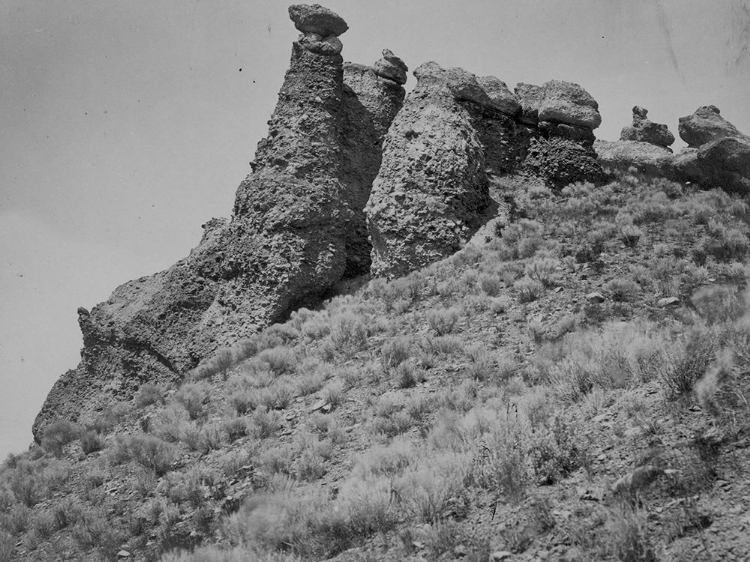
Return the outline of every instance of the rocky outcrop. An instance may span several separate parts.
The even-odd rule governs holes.
[[[459,249],[480,225],[480,212],[489,205],[488,188],[490,177],[520,171],[541,177],[555,188],[576,181],[602,182],[605,177],[593,151],[594,129],[601,121],[595,100],[578,85],[552,80],[541,87],[519,84],[513,94],[500,79],[491,76],[479,78],[460,68],[443,69],[436,62],[422,64],[415,72],[418,83],[394,121],[386,138],[381,169],[375,181],[366,212],[373,249],[372,271],[374,275],[391,277],[403,275],[449,255]]]
[[[632,125],[624,127],[621,132],[620,140],[625,141],[639,141],[667,148],[674,143],[675,139],[673,135],[665,124],[659,124],[651,122],[647,117],[648,110],[639,106],[635,106],[632,111],[633,115]]]
[[[656,176],[673,177],[674,155],[668,148],[641,141],[622,140],[618,141],[609,141],[597,140],[594,145],[600,163],[603,167],[613,170],[627,171],[632,167],[643,173]]]
[[[189,256],[163,272],[127,283],[116,289],[108,300],[89,311],[79,308],[79,322],[84,338],[81,364],[58,379],[35,422],[33,432],[38,441],[42,430],[52,419],[85,420],[115,397],[129,397],[143,381],[178,379],[212,353],[280,319],[299,306],[315,303],[340,280],[368,272],[371,258],[363,211],[380,164],[383,138],[405,95],[397,72],[394,80],[368,67],[348,65],[345,73],[338,36],[347,29],[346,23],[332,11],[316,6],[291,6],[289,15],[303,35],[293,44],[291,60],[269,127],[268,137],[259,142],[251,174],[238,186],[232,220],[215,219],[204,225],[204,237]],[[390,51],[381,67],[406,69]]]
[[[524,168],[542,178],[552,187],[559,188],[576,181],[603,182],[606,178],[593,148],[595,137],[593,130],[601,124],[597,101],[578,84],[556,80],[552,80],[540,87],[521,83],[514,90],[522,106],[519,121],[528,125],[533,125],[540,137],[532,139]]]
[[[601,117],[598,111],[598,104],[589,93],[577,84],[556,80],[551,80],[542,86],[542,96],[538,109],[538,121],[546,121],[591,129],[597,129],[601,123]]]
[[[681,117],[679,119],[678,131],[681,138],[692,148],[697,148],[709,142],[728,137],[747,137],[738,131],[734,125],[727,121],[720,115],[720,111],[715,105],[700,106],[692,115]]]
[[[678,181],[688,181],[706,188],[720,187],[727,191],[750,195],[750,138],[721,117],[719,109],[714,106],[699,107],[692,115],[679,118],[679,134],[689,146],[677,154],[673,154],[665,147],[641,141],[620,141],[612,143],[597,141],[596,148],[601,163],[609,168],[626,170],[633,167],[644,173],[665,177]],[[646,113],[638,113],[644,117]]]
[[[709,187],[721,187],[728,191],[745,195],[750,194],[750,137],[742,133],[733,125],[721,117],[720,110],[716,107],[711,105],[698,108],[693,114],[679,119],[679,135],[690,146],[676,161],[676,166],[685,179]]]
[[[474,125],[473,113],[490,106],[492,102],[473,76],[460,69],[445,70],[432,61],[416,68],[417,85],[406,101],[386,136],[381,167],[365,210],[372,243],[372,273],[378,276],[399,276],[457,251],[477,225],[478,214],[489,204],[488,187],[484,150],[479,133]]]

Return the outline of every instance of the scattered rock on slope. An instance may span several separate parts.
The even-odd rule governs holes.
[[[367,272],[370,262],[370,248],[364,226],[363,209],[380,162],[382,138],[405,95],[400,84],[374,75],[365,80],[360,72],[346,72],[351,85],[346,85],[338,35],[347,30],[346,23],[332,11],[316,6],[291,6],[289,15],[303,34],[293,46],[291,61],[269,127],[268,137],[259,142],[252,172],[238,188],[231,221],[215,219],[204,225],[204,237],[189,256],[163,272],[126,283],[115,290],[109,299],[89,312],[81,309],[78,317],[85,341],[80,365],[60,377],[49,394],[32,428],[37,441],[43,428],[53,419],[85,420],[115,397],[128,399],[143,381],[178,378],[214,351],[280,319],[297,306],[313,303],[341,279]]]

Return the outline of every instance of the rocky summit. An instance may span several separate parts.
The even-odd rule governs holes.
[[[258,143],[250,174],[238,186],[231,218],[206,221],[202,239],[189,255],[165,271],[125,283],[92,310],[78,309],[84,344],[80,365],[58,378],[32,427],[36,441],[53,420],[87,421],[113,399],[129,398],[145,382],[176,381],[223,349],[286,317],[301,307],[313,307],[348,284],[366,276],[393,278],[402,276],[455,253],[469,241],[503,204],[490,197],[491,187],[504,177],[535,179],[557,191],[576,181],[604,185],[609,172],[634,168],[658,176],[744,193],[750,191],[750,139],[722,118],[716,106],[705,106],[679,121],[679,133],[690,147],[675,155],[668,147],[674,138],[666,126],[649,122],[645,108],[634,107],[632,124],[624,129],[619,142],[596,141],[594,131],[602,121],[596,100],[580,85],[553,79],[540,86],[520,83],[512,90],[497,76],[478,77],[463,68],[444,68],[435,62],[425,62],[414,69],[417,85],[406,98],[407,63],[387,48],[372,66],[343,61],[341,37],[349,28],[342,17],[319,5],[293,5],[288,14],[301,36],[292,44],[291,58],[266,137]]]

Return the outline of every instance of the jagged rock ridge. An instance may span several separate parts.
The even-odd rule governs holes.
[[[404,98],[405,64],[388,50],[374,68],[343,64],[339,35],[348,30],[345,21],[325,7],[300,5],[289,8],[290,17],[302,33],[293,46],[291,60],[269,127],[268,137],[260,141],[250,175],[238,186],[232,220],[214,219],[205,224],[203,238],[189,256],[163,272],[129,282],[116,289],[107,301],[88,311],[79,308],[79,321],[84,341],[81,364],[59,377],[32,427],[37,441],[41,431],[53,418],[84,419],[117,396],[128,397],[143,381],[179,378],[213,352],[280,319],[295,307],[316,302],[339,281],[369,272],[370,250],[362,211],[380,164],[382,139]]]

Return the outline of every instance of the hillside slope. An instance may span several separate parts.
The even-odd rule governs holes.
[[[745,201],[719,190],[696,191],[692,186],[627,174],[601,187],[579,182],[556,192],[526,177],[506,177],[489,186],[497,215],[457,254],[395,281],[374,280],[351,295],[334,297],[318,310],[302,309],[201,366],[183,383],[143,385],[133,397],[108,408],[85,428],[61,419],[45,430],[41,446],[6,460],[0,473],[0,560],[435,560],[747,560],[750,513],[748,398],[750,394],[750,325],[746,300],[749,209]]]

